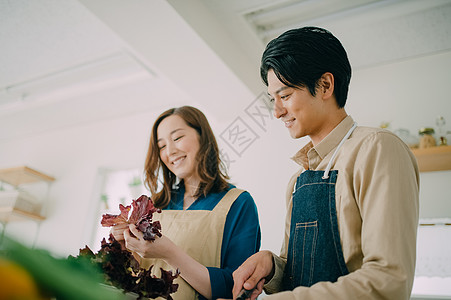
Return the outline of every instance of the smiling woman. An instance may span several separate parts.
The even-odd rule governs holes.
[[[160,115],[155,122],[152,131],[150,144],[146,162],[146,185],[155,196],[153,200],[156,206],[165,207],[169,202],[171,189],[178,180],[182,180],[185,188],[185,196],[192,197],[197,197],[202,194],[206,195],[210,191],[221,191],[228,187],[227,181],[228,177],[224,170],[222,162],[219,156],[219,150],[216,139],[205,115],[198,109],[188,106],[169,109]],[[157,191],[157,183],[161,175],[157,171],[161,168],[163,175],[163,187],[162,191]]]
[[[153,125],[145,167],[145,184],[149,189],[155,206],[162,209],[162,213],[155,216],[155,221],[160,221],[163,236],[152,242],[145,241],[142,237],[142,233],[136,230],[134,226],[113,228],[112,233],[117,240],[125,240],[127,248],[142,257],[141,265],[146,268],[152,266],[152,272],[159,278],[160,267],[165,270],[176,269],[180,270],[180,277],[174,281],[179,284],[178,291],[171,296],[175,299],[206,299],[231,298],[233,283],[232,272],[251,255],[258,251],[260,246],[260,229],[256,205],[249,193],[234,186],[227,181],[228,177],[223,169],[215,136],[204,114],[194,107],[184,106],[167,110],[160,115]]]
[[[172,115],[162,120],[157,130],[158,142],[158,147],[160,151],[160,157],[162,161],[175,176],[184,180],[186,197],[189,197],[191,203],[193,202],[193,198],[195,191],[189,191],[197,188],[199,181],[196,170],[196,156],[199,150],[199,135],[196,130],[188,125],[183,118],[177,115]]]

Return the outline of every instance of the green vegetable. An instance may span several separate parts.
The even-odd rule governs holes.
[[[80,299],[91,300],[99,300],[104,299],[115,300],[124,299],[125,295],[120,291],[112,289],[104,285],[104,276],[100,270],[86,259],[75,260],[67,259],[61,259],[53,257],[48,251],[36,249],[31,249],[5,236],[0,242],[0,257],[13,261],[20,265],[29,272],[39,286],[46,294],[59,300],[76,300]]]

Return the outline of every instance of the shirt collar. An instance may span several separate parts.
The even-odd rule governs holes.
[[[309,170],[311,166],[314,169],[325,156],[330,153],[333,149],[337,147],[340,142],[353,125],[354,123],[353,118],[349,115],[339,123],[319,144],[314,147],[311,141],[297,152],[292,158],[295,162],[304,167],[305,170]]]

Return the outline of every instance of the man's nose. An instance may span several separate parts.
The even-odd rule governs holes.
[[[273,113],[274,117],[278,119],[284,115],[285,113],[286,115],[286,110],[281,102],[281,100],[279,99],[275,99],[274,102],[274,109]]]

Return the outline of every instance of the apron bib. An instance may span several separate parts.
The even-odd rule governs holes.
[[[338,174],[337,170],[330,171],[332,163],[340,148],[349,137],[357,125],[355,123],[339,144],[327,166],[325,171],[317,171],[307,170],[300,174],[296,181],[295,189],[292,196],[292,212],[288,250],[287,263],[284,271],[283,284],[284,290],[292,290],[300,285],[308,287],[318,282],[323,281],[335,282],[339,277],[349,273],[343,255],[339,233],[335,200],[335,187]]]
[[[207,267],[220,267],[223,233],[225,222],[229,209],[236,199],[244,190],[233,188],[226,193],[213,210],[164,210],[160,213],[153,216],[154,221],[160,221],[162,228],[162,234],[168,237],[179,247],[198,262]],[[197,292],[180,275],[173,282],[179,284],[177,291],[171,295],[174,300],[185,300],[198,299]],[[147,259],[143,258],[141,261],[141,266],[147,269],[152,265],[152,274],[158,277],[162,276],[160,269],[161,268],[175,272],[175,268],[171,266],[161,259]],[[162,299],[161,297],[156,299]]]

